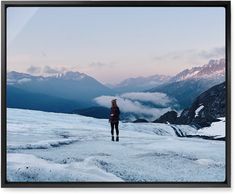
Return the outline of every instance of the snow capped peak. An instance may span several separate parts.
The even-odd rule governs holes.
[[[11,85],[20,84],[21,84],[32,81],[40,81],[53,79],[70,80],[74,80],[78,81],[90,76],[83,73],[71,71],[69,71],[62,73],[58,73],[53,75],[47,76],[39,76],[31,75],[26,73],[22,73],[14,71],[11,71],[7,73],[7,84]]]
[[[192,69],[187,69],[179,73],[174,77],[173,77],[171,81],[181,81],[191,79],[211,78],[215,78],[224,77],[225,75],[225,59],[221,59],[217,60],[213,59],[206,64],[202,66],[196,67],[190,68]]]
[[[17,79],[26,78],[30,78],[33,76],[31,75],[26,73],[22,73],[14,71],[11,71],[7,73],[7,77],[11,79]]]
[[[225,64],[225,59],[223,58],[221,59],[216,59],[218,60],[214,59],[210,60],[208,64],[207,64],[203,66],[208,66],[212,67],[213,66],[220,66],[221,64]]]
[[[22,73],[14,71],[9,71],[11,72],[7,72],[7,84],[13,85],[16,84],[20,84],[32,81],[33,80],[40,80],[44,78],[41,76],[34,76],[26,73]]]
[[[51,77],[60,79],[69,80],[80,80],[86,77],[87,77],[87,75],[83,73],[81,73],[77,71],[66,71],[68,72],[58,73],[57,74],[53,76],[49,76]]]
[[[63,74],[62,73],[58,73],[54,76],[57,78],[58,78],[62,77]]]

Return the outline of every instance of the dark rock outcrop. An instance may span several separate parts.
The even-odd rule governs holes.
[[[168,112],[164,114],[154,121],[156,123],[176,123],[177,117],[177,112],[175,111],[168,111]]]
[[[177,118],[177,113],[174,111],[167,112],[158,119],[153,122],[163,123],[167,123],[168,122],[172,124],[184,124],[193,125],[199,129],[200,128],[210,126],[212,122],[220,121],[217,119],[220,117],[225,117],[226,113],[226,86],[225,82],[222,83],[215,86],[214,86],[201,94],[195,99],[190,108],[184,109],[180,116],[178,117]]]
[[[218,121],[217,117],[218,118],[221,117],[225,117],[226,111],[226,85],[224,81],[223,83],[215,86],[204,92],[196,98],[192,105],[189,109],[185,109],[181,114],[181,116],[177,119],[177,123],[184,124],[189,124],[194,125],[198,128],[209,126],[213,122]]]

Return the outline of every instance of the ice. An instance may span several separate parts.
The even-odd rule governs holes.
[[[26,149],[47,149],[53,147],[57,147],[63,145],[67,145],[74,142],[78,141],[78,139],[74,138],[69,139],[53,140],[41,141],[34,143],[30,143],[23,145],[8,145],[7,149],[9,150]]]
[[[74,181],[82,182],[87,181],[111,181],[118,182],[123,181],[127,182],[131,181],[138,182],[152,181],[155,182],[162,181],[199,182],[203,181],[212,182],[220,182],[225,180],[225,142],[216,140],[207,140],[199,138],[186,137],[196,135],[221,135],[221,131],[225,129],[224,121],[219,131],[216,128],[219,122],[213,123],[211,127],[215,129],[213,134],[209,133],[210,128],[204,128],[198,131],[193,127],[186,125],[177,125],[154,123],[124,123],[120,122],[120,142],[111,142],[110,125],[107,119],[97,119],[73,114],[51,113],[38,111],[15,109],[7,108],[7,180],[12,181],[20,181],[24,182],[33,181],[48,181],[52,182],[61,181],[69,182]],[[182,135],[182,137],[177,136],[176,132]]]
[[[223,165],[223,164],[219,162],[215,162],[214,160],[206,159],[199,159],[194,162],[196,162],[202,165],[209,166],[210,166],[219,165],[217,166]]]
[[[79,162],[73,162],[69,164],[59,164],[49,161],[35,157],[34,155],[28,154],[9,153],[7,158],[8,160],[8,164],[7,168],[9,173],[8,181],[15,181],[13,180],[22,181],[39,181],[43,182],[48,181],[66,181],[82,181],[119,181],[123,180],[112,174],[108,173],[103,170],[99,168],[88,158],[86,160]]]

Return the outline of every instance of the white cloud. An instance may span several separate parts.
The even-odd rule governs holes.
[[[39,67],[31,65],[32,66],[28,67],[28,69],[26,71],[31,74],[39,74],[41,71],[41,67]]]
[[[51,66],[45,66],[43,70],[43,73],[48,74],[56,74],[61,72],[58,70],[58,69],[50,67]]]
[[[51,75],[61,73],[63,73],[67,71],[67,68],[63,67],[57,68],[59,67],[55,68],[47,65],[45,67],[44,65],[43,72],[45,75]]]
[[[204,50],[194,49],[182,50],[178,50],[174,52],[170,52],[163,55],[157,56],[154,59],[157,61],[164,61],[168,60],[172,61],[179,60],[185,61],[185,60],[192,63],[191,65],[192,65],[196,62],[191,62],[196,60],[196,61],[204,59],[207,61],[208,61],[214,58],[219,58],[217,59],[224,58],[225,56],[225,47],[221,46],[223,47],[215,47],[210,49]]]
[[[219,58],[225,58],[225,47],[215,47],[217,48],[213,48],[209,50],[203,50],[199,52],[198,53],[199,57],[201,57],[206,59]]]
[[[140,93],[126,93],[119,96],[100,96],[95,98],[94,101],[98,104],[105,107],[110,108],[111,106],[111,100],[113,99],[117,99],[117,101],[118,105],[121,110],[121,112],[129,113],[133,113],[142,117],[148,118],[149,119],[154,120],[160,116],[168,111],[172,110],[171,106],[164,108],[156,108],[145,105],[140,102],[151,102],[155,104],[164,106],[171,103],[173,101],[166,94],[162,93],[142,93],[138,92]]]
[[[156,105],[167,106],[168,106],[173,102],[171,101],[175,101],[164,93],[154,92],[156,93],[144,92],[146,93],[140,92],[133,92],[129,93],[125,93],[120,96],[126,98],[133,100],[138,100],[144,102],[150,102]]]
[[[155,65],[158,65],[159,69],[161,69],[162,73],[172,75],[176,74],[185,69],[188,69],[197,66],[201,66],[208,63],[211,59],[218,59],[225,58],[225,48],[226,47],[222,46],[220,47],[216,47],[208,49],[196,49],[180,50],[174,51],[160,55],[156,56],[153,60]]]

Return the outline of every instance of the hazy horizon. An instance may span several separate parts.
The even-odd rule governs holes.
[[[15,71],[29,73],[35,75],[50,75],[61,72],[68,71],[77,71],[93,77],[103,83],[115,84],[127,78],[143,76],[144,77],[157,74],[166,75],[174,75],[187,68],[207,64],[210,59],[219,59],[225,57],[225,9],[213,7],[209,8],[204,7],[198,8],[126,8],[69,8],[7,8],[7,67],[8,71]]]
[[[114,85],[119,84],[125,80],[131,78],[148,77],[154,76],[157,75],[173,77],[174,76],[181,72],[180,70],[179,72],[173,75],[159,74],[152,74],[144,76],[142,75],[131,77],[128,77],[121,80],[118,81],[120,82],[115,83],[111,83],[103,82],[100,80],[88,74],[85,74],[92,77],[95,78],[95,79],[103,84],[108,85]],[[25,73],[33,76],[38,76],[47,77],[54,76],[60,74],[62,74],[68,72],[78,72],[82,74],[83,74],[85,73],[73,70],[69,70],[67,71],[59,72],[55,72],[48,74],[45,75],[41,74],[36,75],[33,73],[27,72],[29,71],[23,72],[25,71],[19,72],[21,71],[16,71],[15,72],[21,73]],[[223,59],[221,58],[219,59],[210,59],[213,60],[218,60]],[[34,68],[34,67],[31,66],[32,72]],[[7,73],[14,71],[14,69],[13,71],[12,69],[12,71],[7,71]],[[46,68],[44,67],[49,68],[48,66],[43,67]],[[201,64],[200,66],[202,66]]]

